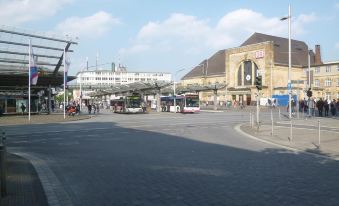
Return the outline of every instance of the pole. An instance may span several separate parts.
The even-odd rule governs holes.
[[[271,101],[274,101],[272,100],[273,96],[273,72],[272,74],[273,70],[273,67],[272,69],[273,65],[273,61],[271,58],[270,71],[271,75],[270,76],[270,90],[271,96],[270,94],[271,98]]]
[[[173,86],[174,90],[173,88],[174,92],[173,90],[174,105],[173,104],[174,108],[174,112],[176,113],[177,112],[176,109],[176,87],[175,76],[174,78],[174,88]]]
[[[318,144],[320,147],[321,139],[321,134],[320,136],[321,133],[320,120],[318,120]]]
[[[274,128],[273,115],[272,108],[271,111],[271,136],[273,136],[274,132]]]
[[[174,106],[175,114],[177,112],[176,101],[176,81],[175,83],[176,79],[176,75],[180,72],[186,69],[181,69],[177,71],[176,72],[174,75],[174,82],[173,80],[174,84],[173,90],[174,96]]]
[[[292,123],[292,119],[290,119],[290,141],[294,140],[293,139],[293,135],[292,131],[293,127]]]
[[[63,110],[64,116],[64,120],[66,117],[66,110],[65,112],[66,106],[66,84],[65,86],[66,82],[66,78],[65,80],[66,76],[65,77],[66,73],[66,52],[64,47],[64,56],[63,54],[64,62],[64,86],[63,84],[64,88],[63,86],[64,92],[64,106]]]
[[[279,114],[279,120],[281,120],[281,113],[280,108],[278,108]]]
[[[292,117],[292,114],[291,99],[292,86],[291,83],[291,8],[289,4],[288,22],[288,33],[289,31],[288,37],[289,37],[288,39],[289,53],[288,59],[289,57],[288,75],[288,84],[290,85],[289,94],[289,119],[293,118]]]
[[[28,74],[29,78],[28,76],[29,80],[28,95],[28,118],[30,123],[31,119],[30,108],[31,98],[31,40],[29,40],[29,70],[28,68],[29,72],[29,76]]]
[[[259,108],[260,100],[260,93],[258,89],[257,100],[257,108],[256,106],[257,112],[257,126],[259,129],[259,114],[260,106]]]
[[[88,57],[86,57],[86,69],[88,72]]]
[[[80,112],[82,109],[82,70],[80,73]]]
[[[310,51],[309,49],[308,56],[308,77],[309,85],[309,89],[311,89],[311,77],[310,77],[311,75],[310,70],[311,72],[310,67]],[[310,96],[308,99],[308,115],[311,116],[310,100]]]

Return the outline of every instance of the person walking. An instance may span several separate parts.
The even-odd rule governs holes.
[[[321,97],[317,102],[316,105],[318,109],[319,117],[320,117],[324,116],[322,114],[323,112],[324,102]]]
[[[329,104],[327,99],[325,99],[324,104],[325,115],[323,116],[327,117],[329,112]]]
[[[22,115],[23,115],[26,109],[26,107],[22,102],[21,105]]]
[[[87,108],[88,106],[88,113],[90,116],[92,108],[91,104],[88,104]]]
[[[335,117],[336,115],[336,101],[337,100],[333,99],[330,104],[330,108],[332,117]]]

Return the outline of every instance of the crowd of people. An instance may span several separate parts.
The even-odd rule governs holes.
[[[311,116],[327,117],[331,116],[334,117],[338,115],[339,115],[339,99],[335,99],[331,100],[327,99],[323,100],[323,98],[315,99],[317,98],[312,98],[308,99],[304,98],[303,100],[299,101],[299,112],[310,113]],[[292,98],[291,102],[292,114],[295,113],[296,104],[294,100]],[[288,105],[287,107],[287,111],[289,111]]]

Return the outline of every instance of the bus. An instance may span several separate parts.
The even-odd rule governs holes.
[[[137,95],[133,95],[131,96],[121,97],[120,99],[116,99],[110,100],[110,106],[111,106],[114,113],[143,113],[144,111],[142,107],[142,101],[141,96]]]
[[[176,95],[176,110],[177,112],[186,113],[195,113],[200,112],[199,95],[195,94],[184,94],[182,95]],[[162,96],[161,99],[162,111],[173,112],[175,112],[174,103],[174,97],[172,96]]]

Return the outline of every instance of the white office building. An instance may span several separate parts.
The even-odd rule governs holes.
[[[167,81],[171,81],[172,76],[171,73],[157,72],[132,72],[122,71],[102,70],[98,70],[94,71],[82,71],[77,74],[77,85],[81,84],[85,86],[93,85],[103,87],[107,86],[108,87],[114,85],[121,85],[128,84],[140,81],[143,82],[160,80]]]

